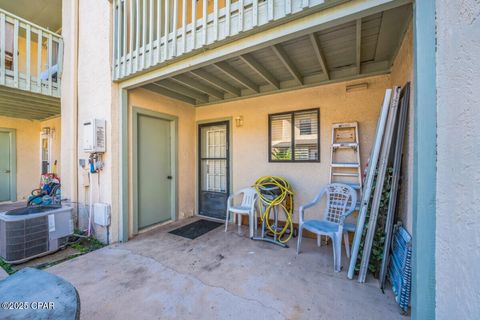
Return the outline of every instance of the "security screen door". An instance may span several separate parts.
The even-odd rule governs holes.
[[[43,134],[42,132],[41,137],[41,173],[44,174],[49,173],[51,170],[50,162],[51,150],[51,139],[49,135],[50,134]]]
[[[206,216],[225,220],[227,200],[229,193],[229,123],[226,121],[199,125],[199,215]]]

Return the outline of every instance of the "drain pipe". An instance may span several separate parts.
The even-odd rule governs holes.
[[[75,28],[74,32],[75,34],[74,38],[75,43],[74,44],[75,48],[74,63],[74,100],[75,117],[74,124],[75,139],[74,146],[74,167],[75,171],[74,178],[74,188],[77,210],[77,219],[78,217],[79,207],[78,202],[79,196],[78,173],[78,151],[79,143],[78,145],[79,134],[78,130],[79,126],[78,124],[79,114],[78,107],[79,103],[78,90],[78,71],[79,49],[79,29],[80,25],[79,16],[79,0],[74,0],[75,16]],[[77,223],[78,225],[78,218]]]
[[[78,83],[79,31],[79,0],[62,0],[62,19],[70,24],[70,28],[66,28],[62,25],[62,33],[66,33],[63,38],[68,41],[64,48],[69,49],[63,51],[63,59],[67,58],[67,64],[64,63],[64,71],[68,70],[69,73],[68,82],[62,82],[62,87],[65,87],[61,94],[62,106],[61,114],[62,118],[62,135],[64,139],[62,139],[62,161],[61,166],[70,164],[66,169],[70,170],[62,170],[64,176],[68,176],[70,181],[68,185],[64,184],[68,191],[72,204],[75,208],[77,213],[76,225],[78,226],[79,207],[78,164],[78,120],[79,116],[78,107],[79,102],[78,93]],[[68,110],[69,117],[65,117]],[[66,139],[69,135],[72,139]]]

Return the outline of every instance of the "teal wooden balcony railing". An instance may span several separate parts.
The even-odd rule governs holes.
[[[0,10],[0,86],[4,86],[27,91],[32,93],[45,95],[55,97],[60,97],[61,78],[62,68],[63,44],[62,37],[51,31],[41,27],[1,9]]]
[[[300,17],[305,10],[340,1],[326,0],[154,0],[113,0],[114,33],[113,54],[113,80],[120,80],[187,54],[195,52],[221,42],[232,41],[242,35],[256,28],[265,28],[278,24],[280,20],[295,16]]]

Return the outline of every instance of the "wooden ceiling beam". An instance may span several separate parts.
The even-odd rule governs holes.
[[[330,81],[330,77],[326,62],[325,57],[322,51],[320,41],[317,36],[313,33],[309,35],[309,37],[315,52],[315,54],[322,68],[323,73],[326,75],[326,79]]]
[[[257,61],[255,60],[251,54],[245,54],[240,56],[240,57],[244,63],[245,63],[250,67],[259,75],[266,81],[275,87],[275,88],[280,89],[280,84],[278,80],[264,67]]]
[[[362,21],[361,19],[357,19],[356,22],[356,58],[357,74],[360,75],[361,73],[361,50],[362,26]]]
[[[174,99],[193,105],[195,105],[196,104],[195,99],[186,96],[170,90],[157,85],[153,83],[152,84],[148,84],[143,86],[145,89],[168,97]]]
[[[212,87],[204,84],[203,83],[189,77],[184,74],[183,74],[172,77],[171,79],[179,83],[189,87],[200,91],[211,96],[213,96],[223,100],[224,98],[224,94],[223,92]]]
[[[303,85],[303,77],[300,73],[283,48],[280,44],[279,44],[272,46],[272,48],[274,52],[292,76],[300,85]]]
[[[241,96],[241,90],[212,75],[205,71],[201,69],[196,69],[198,70],[192,70],[191,73],[192,73],[203,80],[232,94],[238,97]]]
[[[219,62],[214,64],[215,68],[216,67],[228,76],[239,83],[249,88],[258,93],[259,91],[259,86],[229,65],[227,62],[223,61],[224,62]]]
[[[188,87],[186,87],[174,81],[169,79],[167,79],[154,83],[164,88],[178,93],[196,100],[203,103],[209,101],[208,96],[208,95],[199,92],[195,90]]]

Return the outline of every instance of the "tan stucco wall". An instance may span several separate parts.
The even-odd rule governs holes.
[[[117,85],[112,82],[111,71],[111,28],[112,15],[111,2],[107,1],[87,0],[63,0],[62,7],[62,34],[64,38],[64,69],[62,87],[62,128],[63,137],[62,170],[65,182],[64,191],[65,196],[78,203],[79,220],[85,217],[86,213],[85,208],[88,204],[88,189],[92,188],[92,202],[104,202],[112,205],[112,215],[110,233],[110,241],[118,241],[118,157],[118,121],[116,93]],[[79,159],[88,159],[89,154],[82,151],[83,123],[92,119],[106,119],[106,146],[107,150],[103,156],[104,168],[100,173],[93,176],[89,188],[85,187],[84,182],[84,171],[79,165]],[[106,241],[106,229],[98,228],[96,236]],[[77,11],[79,15],[78,32],[78,44],[76,36],[77,20],[76,22]]]
[[[44,121],[40,121],[3,117],[0,116],[0,128],[16,129],[16,143],[17,173],[16,177],[17,193],[17,200],[24,200],[28,198],[32,190],[39,187],[41,170],[40,151],[40,140],[41,128],[48,127],[56,130],[52,137],[52,146],[51,153],[52,164],[56,160],[60,161],[61,135],[60,118],[55,118]],[[59,166],[58,164],[57,169],[57,173],[59,173]]]
[[[187,104],[167,98],[143,89],[137,89],[129,92],[129,147],[128,151],[129,157],[129,178],[132,182],[132,154],[132,107],[145,109],[174,116],[178,118],[178,184],[178,218],[181,219],[193,215],[195,206],[195,124],[195,108]],[[133,222],[133,212],[132,183],[129,183],[129,197],[130,201],[129,216],[129,225],[130,235],[133,231],[132,220]]]
[[[41,126],[40,122],[31,120],[19,119],[3,117],[0,116],[0,128],[16,129],[16,160],[17,172],[16,176],[17,192],[17,200],[22,200],[26,199],[32,190],[39,187],[40,179],[40,156],[39,152],[40,148],[40,134]]]
[[[88,159],[89,154],[83,152],[83,122],[96,118],[106,120],[106,140],[107,152],[103,155],[104,167],[100,174],[93,175],[90,184],[93,194],[93,202],[102,202],[113,204],[112,194],[117,193],[118,189],[112,185],[113,177],[113,170],[112,159],[115,142],[112,138],[113,127],[116,123],[112,117],[112,108],[116,107],[114,96],[116,85],[112,83],[110,64],[111,52],[110,40],[111,34],[111,25],[105,22],[111,21],[111,7],[109,1],[81,0],[79,4],[79,18],[81,22],[79,30],[78,59],[78,131],[79,137],[78,142],[78,159]],[[79,179],[79,202],[83,203],[87,201],[86,194],[82,179]],[[113,227],[110,232],[113,239],[117,237],[118,227]],[[83,177],[83,169],[78,165],[73,166],[78,170],[79,177]],[[97,233],[100,238],[105,238],[105,230],[98,229]],[[117,223],[118,215],[112,215],[112,225]],[[95,41],[91,41],[94,34]]]
[[[412,234],[413,212],[412,194],[413,190],[413,157],[414,117],[414,112],[413,59],[413,28],[412,23],[410,23],[404,37],[400,48],[391,70],[391,74],[392,86],[404,86],[407,81],[411,82],[410,88],[411,92],[410,99],[410,106],[408,114],[407,128],[403,153],[402,170],[402,174],[399,199],[399,218],[402,222],[408,231]]]
[[[295,220],[298,220],[298,206],[312,200],[321,187],[328,183],[329,179],[331,132],[331,123],[358,121],[359,127],[361,158],[361,162],[363,169],[369,156],[381,104],[386,88],[390,86],[390,76],[379,76],[364,79],[355,82],[341,83],[293,91],[261,97],[197,108],[196,115],[197,121],[204,121],[210,119],[243,116],[245,124],[241,127],[232,126],[233,151],[232,168],[233,190],[252,185],[257,178],[264,175],[277,175],[285,177],[293,186],[295,194]],[[277,112],[297,110],[320,107],[320,163],[268,163],[268,114]],[[346,85],[360,82],[368,82],[368,89],[349,93],[345,91]]]

